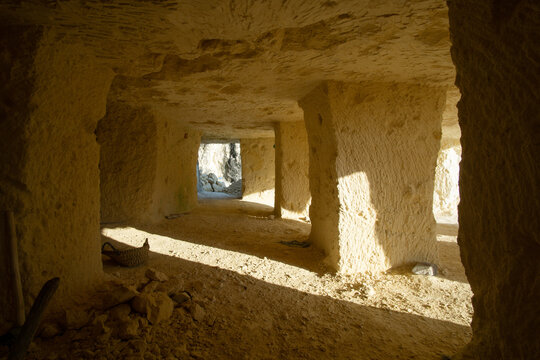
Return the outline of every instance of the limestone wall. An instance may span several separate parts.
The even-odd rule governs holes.
[[[433,211],[436,218],[441,221],[450,221],[457,224],[458,210],[458,205],[460,200],[459,193],[459,165],[461,158],[461,146],[453,146],[445,149],[441,148],[437,160],[437,164],[435,172],[434,197],[433,202]]]
[[[312,224],[312,240],[326,251],[329,264],[346,273],[382,270],[411,261],[425,261],[436,262],[438,258],[432,209],[433,186],[436,160],[441,134],[440,125],[446,90],[425,86],[388,83],[362,84],[358,85],[330,82],[315,89],[299,103],[304,109],[310,149],[310,187],[313,198],[310,213]]]
[[[98,123],[97,138],[100,145],[101,219],[102,223],[111,223],[132,220],[138,220],[147,214],[152,203],[152,199],[158,152],[157,145],[157,126],[155,117],[150,107],[133,107],[110,99],[108,103],[106,116]]]
[[[153,183],[153,194],[149,220],[161,220],[165,215],[186,212],[197,206],[197,185],[196,168],[200,138],[200,132],[185,128],[178,122],[160,117],[157,129],[157,157],[155,177]]]
[[[162,219],[165,215],[187,211],[197,205],[196,190],[196,173],[197,151],[200,140],[199,132],[186,129],[177,122],[169,120],[153,109],[146,106],[135,107],[112,100],[107,105],[107,115],[100,121],[97,134],[101,149],[100,171],[101,183],[101,222],[106,223],[125,221],[156,221]]]
[[[104,116],[107,94],[113,75],[111,71],[96,65],[95,59],[84,47],[59,41],[54,30],[36,27],[11,27],[0,30],[0,43],[2,74],[2,110],[1,135],[0,207],[13,210],[15,214],[23,288],[27,311],[45,281],[57,275],[62,279],[52,309],[88,287],[101,277],[99,217],[99,149],[94,133],[98,120]],[[12,311],[8,304],[11,293],[3,290],[0,294],[0,323],[5,327]]]
[[[309,216],[309,208],[311,200],[311,195],[309,189],[309,151],[306,128],[303,121],[296,122],[281,122],[276,125],[276,150],[276,202],[275,209],[278,216],[292,219],[305,218]]]
[[[275,142],[274,138],[258,138],[254,139],[241,139],[242,173],[242,200],[263,203],[269,205],[274,206],[275,180],[275,153],[274,146]]]
[[[487,359],[540,359],[538,300],[540,296],[540,227],[538,215],[540,211],[540,169],[538,159],[540,152],[539,134],[540,70],[538,53],[538,30],[540,26],[540,4],[536,1],[475,1],[457,0],[449,2],[450,28],[453,42],[452,55],[457,71],[456,82],[461,91],[462,97],[458,105],[463,153],[460,172],[459,234],[458,239],[463,264],[474,295],[473,336],[472,342],[464,352],[464,358]]]

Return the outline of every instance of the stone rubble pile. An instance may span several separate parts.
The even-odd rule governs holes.
[[[199,180],[201,184],[203,191],[212,192],[223,192],[227,185],[225,182],[218,180],[218,178],[214,173],[211,173],[207,174],[201,174]]]
[[[206,316],[205,303],[193,298],[193,295],[203,288],[202,284],[184,284],[183,280],[175,277],[170,278],[165,274],[149,267],[145,273],[145,280],[137,287],[125,284],[117,280],[105,283],[105,287],[98,292],[92,300],[93,307],[89,309],[66,309],[62,317],[47,321],[40,327],[39,338],[50,339],[58,337],[63,344],[81,343],[76,355],[81,359],[106,359],[110,358],[135,359],[158,359],[165,358],[154,338],[155,334],[161,327],[153,328],[160,324],[169,324],[176,308],[182,310],[196,322],[202,322]],[[183,358],[189,355],[184,348],[176,349],[172,358]],[[30,349],[30,353],[39,351],[35,342]],[[62,354],[48,358],[60,359],[64,358]]]

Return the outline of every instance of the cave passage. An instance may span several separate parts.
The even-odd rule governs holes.
[[[237,199],[242,198],[242,172],[241,149],[239,141],[223,142],[207,142],[203,140],[198,150],[197,173],[197,191],[199,199],[217,198],[226,199]]]

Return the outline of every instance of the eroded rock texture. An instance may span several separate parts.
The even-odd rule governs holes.
[[[538,162],[539,146],[539,102],[540,67],[538,45],[540,22],[540,4],[536,1],[458,1],[449,2],[451,31],[453,41],[452,54],[457,70],[457,84],[462,94],[458,107],[462,138],[463,154],[460,173],[459,241],[462,260],[474,295],[473,339],[463,356],[481,359],[532,359],[540,357],[540,343],[537,336],[540,325],[538,302],[540,295],[540,248],[539,227],[540,195],[538,186],[540,175]]]
[[[310,213],[312,224],[311,239],[326,251],[329,263],[341,272],[378,271],[413,261],[436,262],[438,258],[432,209],[434,174],[441,133],[441,116],[445,102],[446,89],[421,85],[382,83],[356,85],[346,83],[331,82],[321,85],[299,102],[304,109],[310,149],[310,189],[313,198]]]
[[[278,216],[291,219],[304,218],[309,216],[309,207],[311,200],[311,195],[309,189],[309,152],[306,128],[303,121],[296,122],[284,122],[277,124],[275,131],[276,147],[276,198],[275,209]]]
[[[55,276],[62,278],[57,299],[65,300],[82,289],[87,288],[101,276],[101,261],[99,253],[99,151],[94,132],[98,121],[105,113],[107,93],[113,77],[112,71],[100,65],[83,45],[60,41],[56,31],[39,27],[21,27],[9,27],[1,32],[0,47],[3,71],[2,88],[1,156],[2,161],[0,199],[2,207],[15,211],[23,287],[27,310],[45,281]],[[6,319],[10,317],[7,297],[1,296],[1,313]]]
[[[109,101],[106,115],[100,122],[96,134],[101,147],[100,171],[101,185],[101,220],[104,224],[132,220],[153,221],[161,219],[165,215],[191,210],[196,204],[196,176],[195,171],[200,133],[191,129],[186,129],[178,122],[166,120],[148,106],[133,107],[124,103]]]
[[[275,182],[275,142],[274,138],[262,138],[260,139],[241,139],[242,159],[242,199],[246,201],[261,202],[273,206],[274,204]]]
[[[99,61],[115,70],[122,88],[117,99],[139,105],[158,104],[163,116],[197,127],[208,135],[233,138],[268,137],[273,135],[273,122],[296,121],[303,116],[297,101],[324,79],[354,82],[388,80],[421,82],[438,85],[453,83],[454,72],[449,55],[448,21],[446,4],[438,0],[425,0],[410,2],[356,0],[332,1],[213,1],[182,2],[178,1],[112,2],[93,1],[43,2],[23,2],[7,0],[0,3],[0,19],[3,24],[40,24],[53,27],[66,42],[82,44],[91,49]]]

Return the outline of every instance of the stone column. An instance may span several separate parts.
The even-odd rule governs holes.
[[[302,120],[297,122],[281,122],[276,124],[276,197],[275,212],[276,216],[284,218],[295,219],[304,218],[308,217],[311,195],[309,189],[309,155],[307,135],[305,124]]]
[[[157,128],[156,119],[151,108],[144,106],[134,106],[124,103],[108,100],[106,116],[100,121],[96,134],[100,145],[101,213],[101,220],[104,224],[129,221],[138,221],[148,216],[152,202],[158,150],[157,141]]]
[[[441,116],[445,101],[445,89],[416,85],[385,83],[353,84],[329,82],[319,86],[301,100],[300,105],[304,110],[310,150],[310,186],[312,198],[310,213],[312,224],[311,240],[328,254],[327,262],[342,273],[380,271],[409,262],[421,261],[436,262],[438,258],[432,205],[434,174],[441,133]]]
[[[97,134],[101,149],[100,171],[101,183],[101,215],[103,224],[123,221],[150,222],[162,220],[166,215],[188,211],[197,205],[196,174],[197,152],[200,140],[200,133],[180,127],[177,122],[169,120],[148,106],[135,106],[110,100],[107,106],[107,115],[100,121]]]
[[[201,136],[200,132],[183,127],[176,121],[159,117],[157,129],[157,144],[156,173],[153,185],[152,205],[150,212],[150,220],[154,221],[163,219],[167,215],[177,213],[188,212],[197,206],[197,166],[198,152]]]
[[[28,310],[44,282],[53,277],[60,276],[61,282],[50,309],[58,309],[60,304],[93,284],[102,274],[100,250],[99,199],[99,148],[94,133],[98,121],[105,113],[107,95],[113,76],[112,70],[97,65],[94,57],[81,45],[61,42],[52,29],[40,27],[11,27],[0,30],[1,74],[10,74],[1,80],[2,118],[0,125],[0,157],[2,165],[0,172],[0,208],[14,210],[17,229],[19,256],[25,301]],[[9,304],[10,292],[0,291],[0,317],[6,320],[0,323],[8,324],[11,308]]]
[[[540,285],[540,188],[539,143],[540,103],[540,55],[538,43],[538,32],[540,28],[540,4],[536,1],[473,1],[458,0],[448,2],[453,59],[457,72],[456,83],[463,95],[458,105],[461,131],[462,157],[460,171],[459,242],[462,261],[474,295],[473,300],[474,312],[472,324],[473,336],[472,341],[462,354],[465,359],[535,359],[540,357],[540,344],[538,340]]]
[[[241,139],[242,179],[242,200],[263,203],[267,205],[274,206],[275,179],[275,152],[274,150],[275,138],[258,138],[256,139]]]

